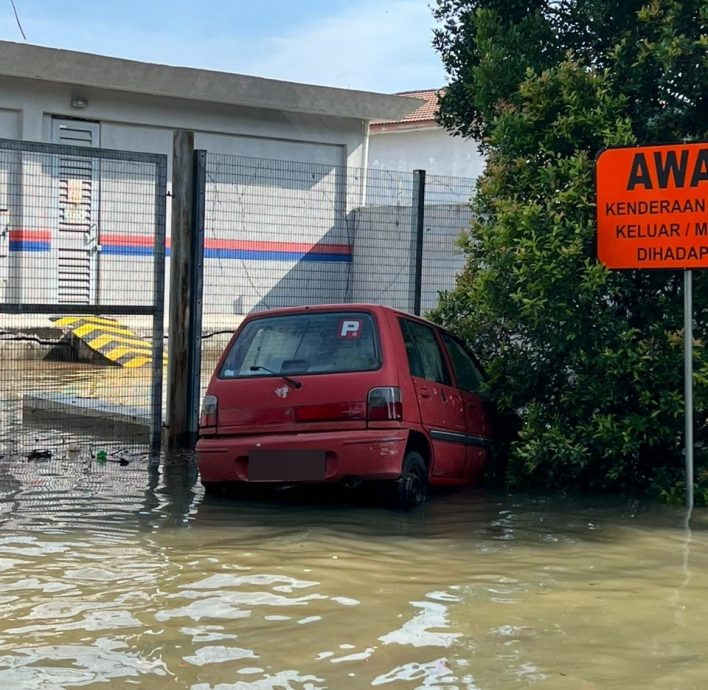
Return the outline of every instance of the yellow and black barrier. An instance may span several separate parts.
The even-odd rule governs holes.
[[[112,318],[83,315],[79,316],[65,316],[51,317],[52,321],[59,327],[65,329],[91,349],[114,364],[127,368],[137,368],[152,362],[152,343],[140,337],[129,327]]]

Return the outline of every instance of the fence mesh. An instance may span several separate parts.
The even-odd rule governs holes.
[[[156,389],[156,371],[162,344],[162,305],[165,217],[165,158],[76,147],[0,141],[0,454],[26,454],[39,461],[57,453],[95,453],[104,448],[108,456],[122,446],[132,448],[150,442],[161,401]]]
[[[429,311],[437,305],[440,292],[454,287],[455,278],[464,266],[464,258],[458,245],[458,241],[462,232],[469,228],[472,216],[470,203],[475,191],[475,180],[471,178],[430,175],[426,177],[425,193],[423,262],[421,279],[422,290],[422,312]]]
[[[251,311],[308,304],[365,302],[383,304],[411,312],[414,306],[416,237],[419,185],[418,173],[338,167],[333,165],[261,159],[208,153],[206,174],[203,327],[206,334],[203,363],[207,376],[230,331]],[[463,262],[456,240],[469,222],[473,181],[466,178],[426,177],[422,276],[422,307],[425,312],[436,305],[439,291],[450,288]]]
[[[49,445],[70,445],[78,438],[91,438],[93,446],[143,442],[160,424],[162,408],[156,359],[162,356],[162,311],[170,291],[165,279],[165,157],[105,151],[91,148],[0,141],[0,424],[0,446],[17,450],[19,439],[33,451]],[[348,168],[334,165],[263,159],[209,153],[206,158],[203,299],[202,382],[205,386],[219,352],[244,316],[253,311],[308,304],[369,302],[414,311],[417,281],[422,289],[422,312],[436,306],[439,291],[450,288],[463,262],[456,240],[469,223],[473,180],[428,175],[423,188],[420,173]],[[416,274],[417,233],[422,221],[422,272]]]

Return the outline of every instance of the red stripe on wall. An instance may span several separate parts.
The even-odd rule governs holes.
[[[101,243],[124,246],[131,246],[152,247],[154,243],[154,237],[150,236],[107,233],[101,233],[100,239]]]
[[[216,249],[275,252],[306,253],[312,252],[318,253],[342,254],[347,255],[352,253],[352,248],[346,245],[322,243],[315,244],[309,243],[278,242],[268,241],[251,241],[233,240],[207,239],[205,242],[205,248]]]
[[[52,238],[52,234],[50,230],[40,229],[42,230],[24,229],[11,229],[9,232],[9,239],[13,241],[31,241],[50,242]]]
[[[347,245],[322,243],[318,244],[287,242],[260,241],[229,240],[209,238],[205,240],[205,249],[216,249],[273,252],[310,253],[310,252],[348,255],[352,253],[352,248]],[[152,247],[154,240],[151,236],[105,233],[101,234],[101,243],[110,245]],[[171,244],[169,236],[166,243],[169,248]]]

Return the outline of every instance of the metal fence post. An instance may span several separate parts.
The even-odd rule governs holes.
[[[162,441],[163,361],[164,351],[164,299],[165,277],[166,209],[166,188],[167,160],[165,156],[156,166],[157,174],[157,182],[155,186],[155,230],[153,250],[154,259],[153,270],[153,303],[154,307],[153,322],[151,414],[151,444],[154,449],[158,449]]]
[[[693,307],[692,284],[692,270],[684,270],[684,382],[685,404],[685,470],[686,504],[690,516],[694,503],[694,463],[693,414],[694,410],[693,397]]]
[[[411,208],[412,221],[410,251],[409,288],[409,302],[412,313],[416,315],[421,315],[422,291],[422,277],[425,201],[425,190],[426,170],[414,170],[413,175],[413,188]]]
[[[205,203],[207,151],[198,149],[194,154],[193,227],[191,248],[192,266],[189,301],[189,335],[188,339],[189,357],[189,392],[188,445],[193,447],[197,440],[200,407],[201,381],[201,370],[203,295]]]

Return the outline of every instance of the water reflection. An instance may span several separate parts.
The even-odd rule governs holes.
[[[179,455],[121,465],[59,459],[36,465],[19,458],[0,461],[0,687],[27,688],[121,687],[181,687],[201,690],[409,688],[483,689],[516,688],[703,688],[708,674],[708,590],[708,544],[705,513],[697,512],[687,533],[681,511],[631,502],[540,496],[512,496],[467,492],[438,495],[426,508],[409,515],[391,512],[367,500],[320,492],[247,499],[205,498],[191,458]]]

